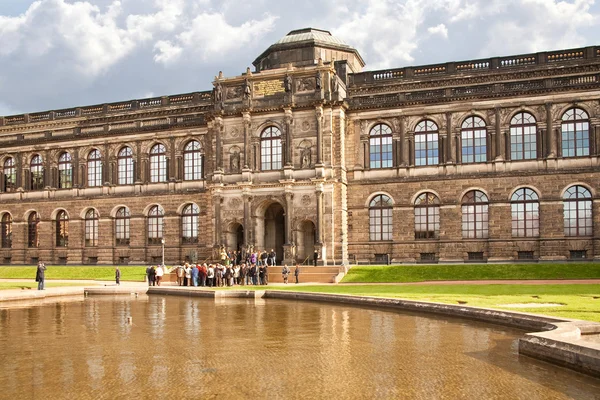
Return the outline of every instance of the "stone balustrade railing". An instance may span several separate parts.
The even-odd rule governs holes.
[[[204,104],[212,101],[212,91],[205,91],[191,93],[122,102],[103,104],[59,110],[27,114],[15,115],[3,117],[0,116],[0,126],[5,126],[56,120],[69,118],[84,117],[92,116],[96,117],[108,115],[121,112],[126,112],[144,109],[167,107],[175,105],[189,104],[193,104],[197,103]]]
[[[430,76],[440,76],[458,74],[468,72],[489,71],[535,65],[539,66],[561,62],[569,62],[575,60],[593,59],[600,56],[600,46],[592,46],[582,48],[551,52],[542,52],[522,55],[463,61],[421,66],[417,66],[393,69],[361,72],[349,75],[350,85],[378,84],[382,81],[397,80],[406,80]]]

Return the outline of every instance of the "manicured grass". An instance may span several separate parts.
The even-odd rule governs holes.
[[[416,282],[446,280],[492,280],[496,279],[505,280],[550,279],[600,279],[600,263],[547,263],[539,264],[468,264],[446,265],[406,265],[384,266],[356,266],[352,267],[341,283],[373,283],[396,282]]]
[[[111,266],[48,266],[46,272],[46,279],[81,280],[114,280],[115,272],[115,267]],[[0,278],[5,279],[35,279],[37,266],[25,266],[23,267],[0,267]],[[142,266],[124,266],[120,267],[121,273],[121,280],[126,281],[144,281],[146,267]]]
[[[0,290],[18,289],[29,288],[33,289],[37,289],[37,282],[33,281],[23,282],[15,281],[17,282],[0,282]],[[79,286],[82,284],[74,283],[62,283],[64,282],[56,283],[45,281],[45,287],[56,287],[75,286]]]
[[[313,292],[400,298],[412,300],[428,301],[452,304],[458,304],[458,301],[466,301],[466,305],[507,310],[552,316],[563,318],[579,319],[600,322],[600,285],[585,284],[537,285],[506,285],[354,285],[350,286],[338,285],[291,286],[271,288],[277,290],[289,290]],[[530,303],[561,304],[563,306],[538,308],[515,308],[504,306],[508,304],[532,304]]]

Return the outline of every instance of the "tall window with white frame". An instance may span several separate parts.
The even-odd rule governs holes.
[[[98,244],[98,233],[99,229],[98,224],[98,214],[95,209],[91,209],[86,212],[85,219],[85,247],[96,247]]]
[[[435,194],[428,192],[419,195],[415,201],[414,216],[415,214],[415,239],[435,239],[439,238],[440,220],[439,209],[440,211],[440,200]]]
[[[65,189],[72,188],[72,182],[73,172],[71,155],[67,152],[65,152],[60,155],[58,165],[58,185],[60,189]]]
[[[520,188],[514,192],[511,198],[512,233],[512,237],[539,237],[539,198],[536,192],[529,188]]]
[[[277,170],[282,168],[282,143],[280,130],[274,126],[269,126],[261,134],[261,170],[265,171],[270,170]]]
[[[36,212],[31,212],[28,217],[28,225],[27,229],[28,235],[28,248],[35,248],[39,247],[38,225],[39,223],[39,214]]]
[[[184,180],[189,181],[202,179],[202,151],[200,143],[196,140],[192,140],[186,144],[183,154],[184,164]]]
[[[463,238],[467,238],[471,239],[478,238],[488,238],[489,233],[488,218],[488,210],[489,204],[487,196],[483,192],[476,190],[468,191],[463,197],[461,211],[462,209],[462,230]]]
[[[392,131],[390,127],[384,124],[376,124],[371,130],[369,136],[369,158],[370,160],[369,165],[371,169],[385,168],[393,167],[392,146]]]
[[[123,147],[119,152],[117,158],[117,165],[118,185],[130,185],[134,183],[134,167],[133,152],[130,147]]]
[[[485,121],[481,118],[477,116],[471,116],[464,120],[461,129],[461,143],[462,149],[461,154],[463,163],[470,163],[487,162],[487,131]]]
[[[160,245],[163,238],[163,224],[164,212],[161,206],[156,205],[151,207],[148,214],[148,245]]]
[[[589,117],[587,113],[583,110],[578,108],[574,108],[565,112],[562,117],[562,123],[561,127],[562,137],[562,157],[572,157],[589,156],[590,152]]]
[[[31,183],[31,190],[42,190],[44,187],[44,173],[43,160],[41,156],[36,154],[32,158],[30,165]]]
[[[198,243],[199,214],[199,207],[195,204],[189,204],[184,207],[182,214],[182,244],[194,244]]]
[[[150,182],[154,183],[163,182],[167,181],[167,170],[166,149],[164,145],[159,143],[153,146],[150,152]]]
[[[117,246],[128,246],[130,243],[130,210],[126,207],[122,207],[117,210],[115,218],[115,238]]]
[[[58,212],[56,219],[55,233],[56,241],[56,247],[68,247],[69,231],[69,219],[66,211],[62,210]]]
[[[535,159],[537,156],[537,125],[535,117],[529,113],[525,112],[519,112],[511,119],[510,128],[510,136],[511,160],[522,160]]]
[[[563,195],[564,221],[564,232],[565,236],[592,236],[593,230],[592,196],[590,191],[582,186],[576,185],[568,188]]]
[[[393,211],[393,206],[391,198],[386,195],[376,195],[371,201],[369,205],[369,217],[370,239],[372,241],[383,241],[392,240],[393,221],[392,217]]]
[[[93,149],[88,155],[87,165],[88,173],[88,187],[97,187],[102,186],[102,166],[101,153],[97,149]]]
[[[13,192],[16,188],[16,169],[15,162],[13,157],[8,157],[4,162],[3,168],[4,178],[4,190],[7,192]]]
[[[435,165],[439,164],[439,130],[437,124],[430,120],[423,120],[416,126],[414,138],[415,164],[417,166]]]
[[[2,248],[12,248],[12,218],[11,214],[7,212],[2,216],[1,223],[1,244]]]

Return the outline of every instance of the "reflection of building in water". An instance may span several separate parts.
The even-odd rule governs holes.
[[[160,263],[163,239],[167,264],[186,259],[203,260],[213,257],[218,247],[276,249],[278,261],[305,260],[318,250],[322,263],[551,259],[599,259],[600,204],[598,197],[600,138],[600,46],[363,72],[364,62],[358,51],[324,30],[303,29],[291,32],[256,58],[254,68],[238,76],[214,78],[214,92],[208,91],[0,117],[1,255],[4,264],[36,263],[39,258],[50,263],[93,264]]]

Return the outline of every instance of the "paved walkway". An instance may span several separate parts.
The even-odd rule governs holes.
[[[474,280],[440,281],[403,282],[383,283],[339,283],[336,285],[343,286],[366,285],[416,285],[492,285],[490,284],[499,285],[537,285],[560,284],[600,284],[600,279],[570,279],[568,280]]]

